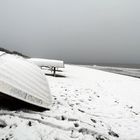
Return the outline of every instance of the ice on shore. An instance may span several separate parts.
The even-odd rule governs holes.
[[[65,70],[60,74],[64,76],[57,77],[47,76],[53,98],[53,103],[50,111],[41,112],[25,111],[12,111],[0,110],[0,139],[25,140],[91,140],[129,140],[140,139],[140,105],[139,101],[140,95],[139,93],[140,89],[140,80],[132,77],[115,74],[110,73],[92,69],[69,65],[66,65]]]

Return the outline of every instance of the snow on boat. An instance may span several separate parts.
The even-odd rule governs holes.
[[[31,59],[27,59],[31,62],[32,62],[37,65],[41,67],[45,66],[50,67],[63,68],[64,68],[64,62],[60,60],[44,59],[40,58],[29,58]]]
[[[5,53],[6,52],[0,51],[0,56],[4,55]]]
[[[29,62],[23,58],[21,57],[14,56],[9,54],[5,54],[0,56],[0,94],[5,94],[23,101],[40,107],[47,108],[51,105],[51,96],[49,86],[46,78],[40,69],[35,65]]]

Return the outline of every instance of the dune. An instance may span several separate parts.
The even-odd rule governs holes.
[[[132,77],[105,72],[98,70],[76,66],[70,65],[66,65],[64,70],[61,73],[62,76],[59,77],[47,76],[48,81],[53,99],[51,108],[49,111],[39,112],[23,110],[17,111],[13,111],[1,110],[0,113],[0,139],[6,139],[34,140],[32,139],[38,140],[42,139],[43,140],[129,140],[140,139],[140,105],[139,101],[140,93],[139,95],[140,87],[140,80]]]

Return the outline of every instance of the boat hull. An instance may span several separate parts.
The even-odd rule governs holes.
[[[14,57],[13,56],[8,59],[9,56],[5,56],[0,58],[0,64],[1,62],[0,69],[0,92],[28,103],[44,108],[48,108],[51,104],[52,101],[49,86],[47,80],[45,76],[39,68],[35,65],[23,59]]]

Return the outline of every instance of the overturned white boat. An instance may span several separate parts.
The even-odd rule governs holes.
[[[0,94],[5,94],[23,101],[40,107],[47,108],[51,105],[51,96],[49,86],[45,76],[44,75],[40,69],[35,65],[29,62],[23,58],[18,58],[15,56],[9,54],[5,54],[0,56]]]
[[[60,68],[64,68],[64,61],[60,60],[45,59],[41,58],[31,58],[27,59],[27,60],[35,64],[40,67],[47,67],[52,68],[50,69],[54,71],[53,75],[55,76],[56,69]]]
[[[28,61],[32,62],[37,65],[41,67],[45,66],[52,67],[60,68],[64,68],[64,61],[60,60],[44,59],[42,58],[29,58]]]

